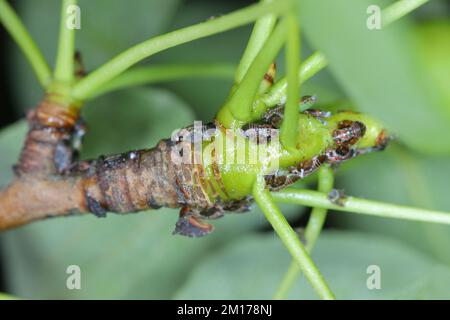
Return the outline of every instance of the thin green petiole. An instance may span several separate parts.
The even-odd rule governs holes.
[[[244,123],[252,120],[254,103],[260,84],[269,66],[274,60],[286,39],[287,22],[284,18],[275,28],[271,35],[252,63],[244,78],[225,104],[219,111],[216,118],[223,125],[228,128],[234,127],[236,123],[240,122]]]
[[[327,66],[328,62],[323,54],[318,51],[310,56],[305,60],[303,62],[298,69],[298,80],[300,86],[302,84]],[[268,93],[264,95],[260,98],[266,107],[272,107],[281,104],[285,98],[287,94],[288,81],[286,77],[281,79],[270,89]]]
[[[286,49],[287,81],[288,79],[287,96],[283,120],[280,131],[280,141],[285,149],[291,152],[297,151],[298,129],[298,124],[299,114],[298,110],[299,94],[299,82],[297,74],[297,70],[299,70],[300,56],[300,34],[297,15],[293,13],[290,13],[286,15],[288,37],[287,35]],[[291,11],[296,12],[295,8]]]
[[[253,102],[258,91],[259,86],[269,66],[274,60],[281,48],[286,38],[287,24],[287,20],[283,19],[276,27],[264,46],[256,57],[253,62],[241,83],[227,103],[225,107],[229,107],[232,114],[238,119],[244,121],[251,117],[253,106]]]
[[[312,210],[311,215],[307,224],[305,232],[306,246],[306,250],[310,253],[314,247],[325,221],[328,209],[320,207],[314,207]],[[286,298],[294,283],[298,278],[301,271],[297,263],[294,260],[290,265],[287,272],[283,278],[279,287],[273,298],[277,300],[285,299]],[[319,170],[318,177],[318,190],[321,192],[327,193],[332,190],[334,182],[334,174],[332,169],[328,166],[324,166]]]
[[[429,1],[430,0],[400,0],[390,5],[382,10],[382,18],[383,26],[386,26],[396,21]],[[307,59],[301,65],[298,75],[300,84],[302,84],[328,65],[328,62],[325,56],[320,52],[316,52]],[[264,104],[268,108],[281,104],[287,93],[287,80],[285,76],[274,85],[269,92],[260,98]]]
[[[278,202],[290,203],[313,207],[318,207],[340,211],[345,211],[360,214],[382,217],[434,223],[443,224],[450,224],[450,213],[410,207],[362,199],[349,196],[345,198],[344,206],[339,206],[332,203],[328,198],[326,193],[310,190],[305,190],[287,189],[282,191],[272,193],[273,199]]]
[[[59,37],[58,46],[55,65],[54,76],[55,80],[64,83],[69,84],[73,81],[74,77],[74,50],[75,32],[75,28],[68,25],[68,9],[73,6],[77,4],[77,0],[63,0],[61,8],[60,25]]]
[[[282,1],[256,4],[209,21],[204,22],[184,28],[147,40],[128,49],[100,67],[75,85],[72,92],[74,97],[82,100],[88,97],[96,90],[120,74],[133,65],[146,58],[154,54],[169,48],[198,39],[223,32],[249,23],[269,13],[275,14],[279,14],[287,10],[288,1]]]
[[[321,231],[325,221],[327,213],[327,209],[319,207],[314,207],[311,213],[311,216],[308,222],[305,232],[305,236],[307,240],[306,247],[309,253],[315,245],[318,237]],[[318,191],[328,194],[333,188],[334,182],[334,173],[330,166],[326,165],[321,168],[318,173]]]
[[[382,26],[386,26],[395,21],[401,18],[422,5],[428,2],[430,0],[401,0],[394,3],[383,9],[381,14],[382,18]]]
[[[92,93],[86,98],[90,99],[109,92],[134,86],[177,80],[188,78],[206,78],[229,79],[233,79],[236,66],[228,64],[171,64],[169,65],[160,65],[137,67],[126,71]]]
[[[44,89],[50,83],[51,75],[51,71],[41,52],[21,21],[12,8],[5,0],[0,0],[0,21],[20,48],[29,62],[39,82]]]
[[[270,194],[265,185],[265,181],[263,176],[258,176],[254,188],[253,193],[255,200],[264,213],[266,217],[284,244],[291,254],[293,258],[299,265],[305,276],[317,293],[322,299],[335,299],[334,295],[331,291],[320,272],[310,257],[295,231],[291,227],[279,209],[273,201]]]
[[[255,24],[246,48],[242,56],[238,67],[236,71],[235,80],[235,84],[239,84],[244,77],[253,61],[263,46],[270,35],[275,25],[277,19],[277,15],[273,14],[268,14],[258,19]],[[275,1],[273,0],[262,0],[259,2],[265,2],[267,3]]]

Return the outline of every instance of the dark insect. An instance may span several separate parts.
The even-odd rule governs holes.
[[[336,149],[331,149],[327,150],[325,154],[327,159],[327,162],[331,164],[337,164],[341,162],[349,159],[355,156],[355,151],[348,146],[346,145],[341,145],[334,148]]]
[[[365,125],[359,121],[343,120],[338,123],[338,127],[333,133],[333,137],[337,145],[342,145],[346,144],[349,145],[354,145],[360,138],[364,136],[366,129]]]
[[[289,167],[287,171],[279,170],[273,174],[265,176],[266,183],[269,187],[271,191],[278,191],[290,185],[291,185],[297,181],[306,177],[318,170],[321,165],[327,161],[327,155],[320,155],[312,158],[299,163],[296,167]]]
[[[327,196],[329,201],[334,204],[343,207],[347,198],[343,190],[338,189],[334,189],[330,191]]]

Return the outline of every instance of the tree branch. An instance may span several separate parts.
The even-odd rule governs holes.
[[[128,152],[86,161],[74,161],[76,152],[70,143],[77,134],[77,125],[78,113],[69,113],[69,110],[79,110],[63,107],[46,100],[31,112],[28,118],[30,128],[18,163],[15,167],[16,177],[9,186],[0,191],[0,230],[11,228],[44,218],[90,212],[99,217],[105,217],[107,212],[127,213],[164,207],[205,207],[211,205],[203,187],[192,188],[192,172],[205,172],[202,164],[180,163],[172,159],[172,147],[175,143],[168,139],[162,140],[154,148]]]
[[[87,211],[83,208],[84,198],[80,181],[74,178],[55,179],[37,178],[17,178],[5,189],[0,192],[0,230],[10,229],[33,221],[50,217],[63,216],[78,212],[83,212]]]
[[[177,164],[171,160],[173,143],[169,140],[161,140],[155,148],[128,152],[107,157],[101,156],[95,160],[75,162],[58,174],[44,174],[40,172],[22,171],[10,185],[0,193],[0,230],[14,227],[44,218],[90,212],[99,217],[105,217],[107,212],[127,213],[163,207],[178,207],[186,205],[201,204],[202,190],[190,189],[192,183],[190,174],[191,164]],[[27,156],[20,159],[27,160]]]

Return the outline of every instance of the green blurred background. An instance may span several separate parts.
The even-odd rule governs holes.
[[[445,0],[432,0],[407,18],[379,32],[365,29],[366,9],[369,4],[385,6],[393,1],[339,0],[301,0],[301,17],[304,33],[302,50],[304,58],[319,48],[329,59],[331,65],[302,87],[302,94],[316,94],[321,107],[330,109],[351,108],[368,112],[379,118],[399,137],[385,152],[360,157],[341,167],[337,176],[337,186],[354,196],[450,212],[450,3]],[[114,298],[133,299],[197,298],[270,299],[289,264],[289,255],[256,208],[246,215],[230,215],[214,223],[217,230],[207,238],[191,239],[170,235],[178,216],[176,210],[161,209],[156,211],[124,216],[108,215],[108,219],[98,219],[93,216],[64,218],[45,221],[0,234],[2,291],[26,298]],[[348,213],[331,213],[313,256],[338,298],[362,299],[429,298],[450,298],[450,227],[361,216]],[[150,147],[176,129],[198,120],[210,121],[226,97],[233,79],[224,77],[220,79],[189,79],[113,92],[89,102],[83,112],[90,129],[86,137],[82,156],[86,158],[136,148]],[[248,5],[253,1],[109,0],[79,0],[81,11],[81,30],[77,32],[77,45],[88,71],[130,46],[151,36],[208,19]],[[0,33],[0,127],[0,186],[5,186],[12,176],[10,167],[16,160],[26,129],[23,117],[25,111],[39,102],[43,94],[24,58],[2,27]],[[219,63],[236,66],[252,28],[248,26],[171,49],[146,60],[144,64],[181,63]],[[59,0],[22,1],[11,1],[50,63],[54,61],[60,6]],[[283,210],[295,227],[304,227],[310,209],[297,206],[282,206]],[[66,267],[76,264],[82,268],[82,290],[66,289]],[[382,273],[382,290],[369,290],[366,286],[368,265],[379,265]],[[295,286],[289,298],[316,298],[303,278]],[[301,186],[315,188],[314,176]],[[283,74],[283,55],[278,62],[279,74]]]

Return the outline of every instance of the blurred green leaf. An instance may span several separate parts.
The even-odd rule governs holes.
[[[437,265],[434,261],[397,241],[384,237],[361,233],[329,231],[320,236],[313,258],[339,299],[448,299],[450,295],[450,269]],[[254,235],[234,242],[223,250],[207,258],[197,267],[184,287],[176,294],[175,299],[270,299],[289,263],[290,257],[279,239],[271,235]],[[301,299],[317,299],[316,295],[303,277],[294,287],[288,298]],[[369,276],[366,269],[372,265],[380,266],[381,276],[381,289],[368,289],[366,284]]]
[[[346,193],[354,196],[412,206],[445,211],[450,212],[450,199],[448,195],[448,184],[450,180],[450,157],[426,156],[410,151],[397,145],[391,145],[386,151],[361,157],[352,162],[351,169],[342,173],[337,180],[338,187],[345,189]],[[340,215],[332,216],[338,224],[382,234],[388,234],[397,238],[406,240],[415,246],[444,262],[450,265],[450,253],[448,249],[450,245],[450,227],[417,222],[402,221],[352,215]]]
[[[442,103],[450,110],[450,92],[449,88],[450,80],[450,22],[447,20],[441,20],[439,21],[432,21],[418,25],[416,29],[420,43],[420,50],[422,62],[427,68],[427,72],[431,79],[430,83],[435,87],[435,89],[440,91],[443,100]]]
[[[384,8],[386,1],[356,0],[328,0],[324,1],[306,0],[299,0],[301,18],[307,38],[315,48],[323,52],[329,61],[329,68],[352,100],[364,111],[370,113],[379,118],[408,145],[423,152],[446,153],[450,152],[450,140],[442,138],[450,136],[450,108],[440,103],[439,91],[426,83],[426,71],[417,56],[418,49],[413,35],[415,30],[409,19],[405,18],[379,30],[369,30],[365,23],[369,15],[365,12],[370,5],[377,4]]]
[[[114,93],[87,104],[82,111],[82,115],[88,126],[88,131],[84,139],[82,157],[87,158],[97,157],[101,154],[121,153],[133,149],[149,148],[157,143],[160,139],[169,138],[174,130],[192,124],[194,115],[189,106],[173,94],[163,89],[149,88],[134,88]]]

